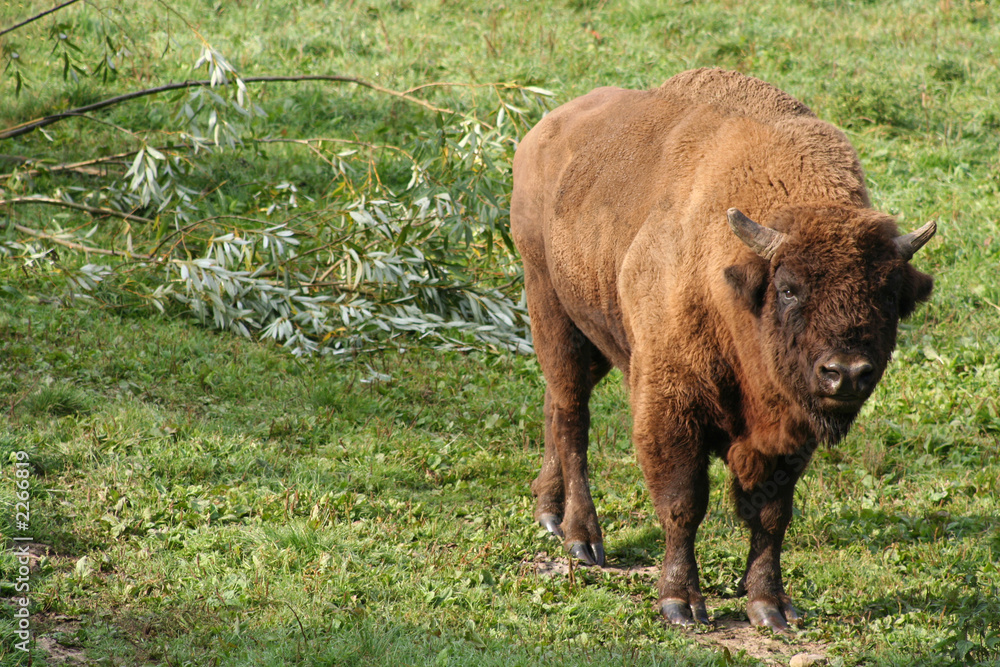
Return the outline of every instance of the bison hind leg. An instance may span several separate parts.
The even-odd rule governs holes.
[[[565,503],[565,496],[562,466],[557,448],[552,444],[551,391],[546,388],[545,397],[545,445],[542,465],[538,475],[531,485],[531,490],[536,500],[535,519],[552,534],[560,538],[565,538],[561,527]]]
[[[584,373],[576,376],[582,381],[553,387],[551,381],[545,396],[545,449],[541,470],[530,487],[537,500],[535,518],[550,533],[564,540],[566,551],[585,564],[603,566],[606,558],[598,519],[590,493],[587,458],[589,425],[590,421],[588,402],[592,389],[610,370],[611,365],[590,342],[586,341],[583,345],[574,346],[578,352],[585,353]]]
[[[546,273],[525,262],[525,281],[535,349],[546,381],[545,404],[545,448],[541,471],[530,487],[537,500],[535,518],[551,533],[563,539],[567,552],[589,565],[603,565],[605,560],[602,534],[590,491],[587,456],[590,419],[589,400],[594,386],[609,372],[611,365],[606,358],[575,324],[565,311]]]

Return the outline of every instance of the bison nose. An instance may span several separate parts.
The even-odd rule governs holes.
[[[865,357],[861,355],[834,354],[817,363],[816,371],[821,389],[825,395],[836,398],[853,399],[864,397],[872,387],[875,375],[873,364]]]

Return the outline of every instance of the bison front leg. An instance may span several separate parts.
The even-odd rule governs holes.
[[[737,591],[738,595],[748,595],[747,614],[753,625],[767,627],[779,632],[787,632],[789,624],[800,624],[800,616],[786,593],[783,585],[780,560],[784,536],[793,514],[794,488],[812,453],[812,447],[805,447],[800,452],[777,460],[773,464],[768,475],[747,489],[737,476],[733,482],[734,497],[738,514],[750,529],[750,548],[745,572]]]
[[[635,395],[633,401],[635,413],[634,433],[636,452],[659,519],[664,529],[666,547],[658,590],[659,595],[658,606],[665,619],[671,623],[684,626],[710,622],[700,587],[695,551],[696,533],[707,509],[709,495],[708,458],[701,434],[690,423],[690,416],[697,410],[683,410],[661,404],[644,406],[641,395]]]

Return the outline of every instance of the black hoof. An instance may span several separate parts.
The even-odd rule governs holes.
[[[791,603],[786,602],[783,606],[784,617],[789,624],[797,627],[802,625],[802,618],[799,612]]]
[[[602,543],[587,544],[580,542],[574,542],[566,545],[569,553],[581,561],[588,565],[604,566],[605,562],[605,551]]]
[[[700,601],[691,605],[693,616],[696,622],[706,625],[710,624],[710,621],[704,601]]]
[[[670,624],[688,627],[698,624],[708,625],[710,622],[704,602],[700,600],[690,605],[683,600],[676,598],[668,598],[661,601],[660,606],[661,613]]]
[[[538,520],[541,526],[547,530],[552,534],[560,538],[564,538],[564,534],[561,527],[562,518],[553,514],[547,513],[539,516]]]
[[[766,627],[777,633],[789,633],[789,627],[785,616],[777,605],[763,600],[754,600],[747,603],[747,615],[752,625],[762,627]],[[798,614],[791,605],[787,605],[796,622],[798,620]]]

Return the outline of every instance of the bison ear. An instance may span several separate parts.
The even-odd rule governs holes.
[[[734,265],[725,269],[724,274],[727,282],[735,293],[739,301],[752,312],[755,316],[759,316],[762,309],[768,282],[768,270],[769,264],[765,261],[756,258],[748,263]]]
[[[906,268],[904,282],[899,301],[899,312],[900,318],[907,318],[912,314],[918,303],[925,301],[930,297],[933,287],[933,278],[926,274],[915,269],[908,264]]]

